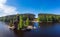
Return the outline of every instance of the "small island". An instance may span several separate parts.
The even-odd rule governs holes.
[[[60,22],[59,18],[60,20],[60,15],[50,14],[38,14],[38,19],[37,17],[36,19],[34,14],[15,14],[17,15],[12,15],[1,17],[0,16],[0,21],[7,22],[9,27],[10,28],[18,30],[24,30],[29,29],[30,30],[35,28],[36,29],[33,24],[35,23],[33,22],[38,22],[39,24],[42,23],[57,23],[58,22],[59,23]],[[39,26],[40,28],[40,25]]]

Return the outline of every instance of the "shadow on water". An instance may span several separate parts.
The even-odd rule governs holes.
[[[0,22],[0,37],[60,37],[60,23],[40,23],[36,22],[33,24],[36,28],[37,26],[37,29],[33,29],[30,31],[26,31],[18,30],[20,31],[16,30],[12,30],[8,29],[7,25],[3,22]],[[40,25],[40,29],[39,27]]]
[[[24,37],[24,31],[20,30],[14,30],[14,33],[16,37]]]

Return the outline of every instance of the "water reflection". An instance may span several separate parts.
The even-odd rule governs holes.
[[[0,37],[60,37],[60,23],[53,23],[55,24],[51,23],[42,23],[38,24],[40,23],[36,22],[33,24],[37,29],[34,29],[30,31],[26,31],[18,30],[20,31],[15,30],[11,30],[7,28],[9,27],[3,22],[0,22]],[[40,24],[40,28],[39,27]]]
[[[38,22],[36,22],[35,21],[34,26],[37,30],[39,27],[39,26]]]
[[[60,36],[60,23],[48,23],[44,24],[40,24],[42,25],[40,28],[42,36],[43,35],[45,35],[48,36],[46,35],[51,36],[57,37]]]
[[[20,30],[14,30],[14,33],[16,37],[24,37],[24,31]]]

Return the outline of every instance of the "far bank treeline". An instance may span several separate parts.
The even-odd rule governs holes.
[[[57,22],[60,22],[60,15],[52,14],[38,14],[38,21],[41,22],[55,22],[53,23]]]
[[[21,15],[24,22],[25,20],[26,22],[27,17],[31,22],[35,17],[35,15],[33,14],[17,14],[15,15],[10,15],[2,17],[0,17],[0,21],[9,22],[10,22],[11,19],[13,22],[16,20],[20,21],[19,20]]]
[[[36,19],[34,14],[19,14],[15,15],[11,15],[2,17],[0,17],[0,21],[9,22],[12,20],[13,23],[16,19],[17,20],[19,21],[20,18],[18,17],[20,16],[24,17],[23,18],[22,17],[23,21],[27,21],[26,20],[28,17],[29,21],[34,21],[32,20]],[[38,22],[60,22],[60,15],[52,14],[38,14],[38,19],[37,17]]]

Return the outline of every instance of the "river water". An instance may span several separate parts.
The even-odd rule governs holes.
[[[60,23],[48,24],[50,23],[46,24],[38,24],[36,21],[34,24],[35,28],[36,27],[38,28],[36,29],[29,31],[15,31],[17,30],[14,31],[9,29],[7,24],[3,22],[0,22],[0,37],[60,37]],[[37,25],[40,25],[40,29],[39,27],[38,29],[39,26]]]

